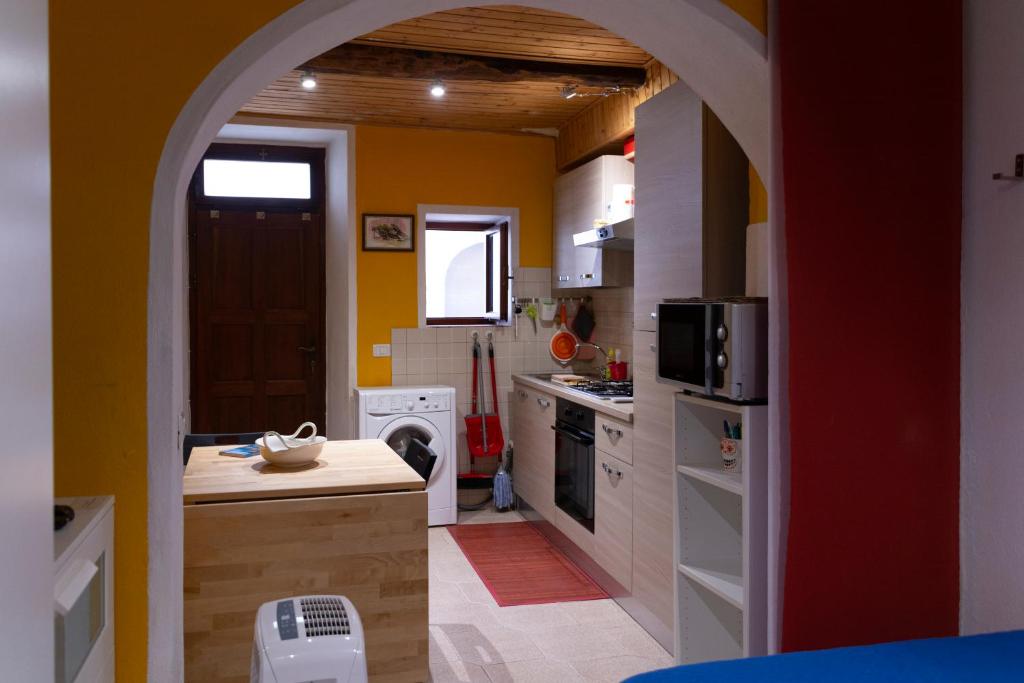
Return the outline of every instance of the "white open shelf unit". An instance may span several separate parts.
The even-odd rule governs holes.
[[[676,620],[676,658],[679,664],[764,655],[767,651],[767,406],[739,405],[678,393],[675,404],[675,432],[676,496],[675,500]],[[720,447],[724,421],[742,424],[741,472],[723,471]]]

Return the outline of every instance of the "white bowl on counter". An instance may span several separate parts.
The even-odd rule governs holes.
[[[290,468],[299,467],[312,463],[319,457],[327,438],[316,434],[316,426],[310,422],[305,422],[291,436],[284,436],[275,431],[271,431],[264,434],[259,441],[261,455],[268,462],[276,466]],[[299,437],[300,433],[308,427],[312,429],[312,433],[306,437]]]

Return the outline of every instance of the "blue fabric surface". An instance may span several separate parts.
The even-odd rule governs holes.
[[[926,683],[1010,681],[1024,682],[1024,630],[984,635],[916,640],[857,647],[842,648],[682,666],[646,673],[626,679],[631,683],[766,683]]]

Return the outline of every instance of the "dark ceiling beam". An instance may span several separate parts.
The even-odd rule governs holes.
[[[462,81],[480,81],[500,83],[521,82],[548,82],[562,85],[575,84],[588,87],[640,87],[645,83],[646,73],[643,68],[586,64],[574,64],[460,54],[347,43],[333,49],[303,64],[299,69],[309,69],[318,73],[383,78],[406,78],[423,80]]]

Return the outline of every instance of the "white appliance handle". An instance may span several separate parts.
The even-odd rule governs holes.
[[[89,560],[82,558],[74,559],[68,570],[62,574],[55,587],[55,609],[62,616],[66,616],[87,588],[89,584],[98,571],[96,564]]]

